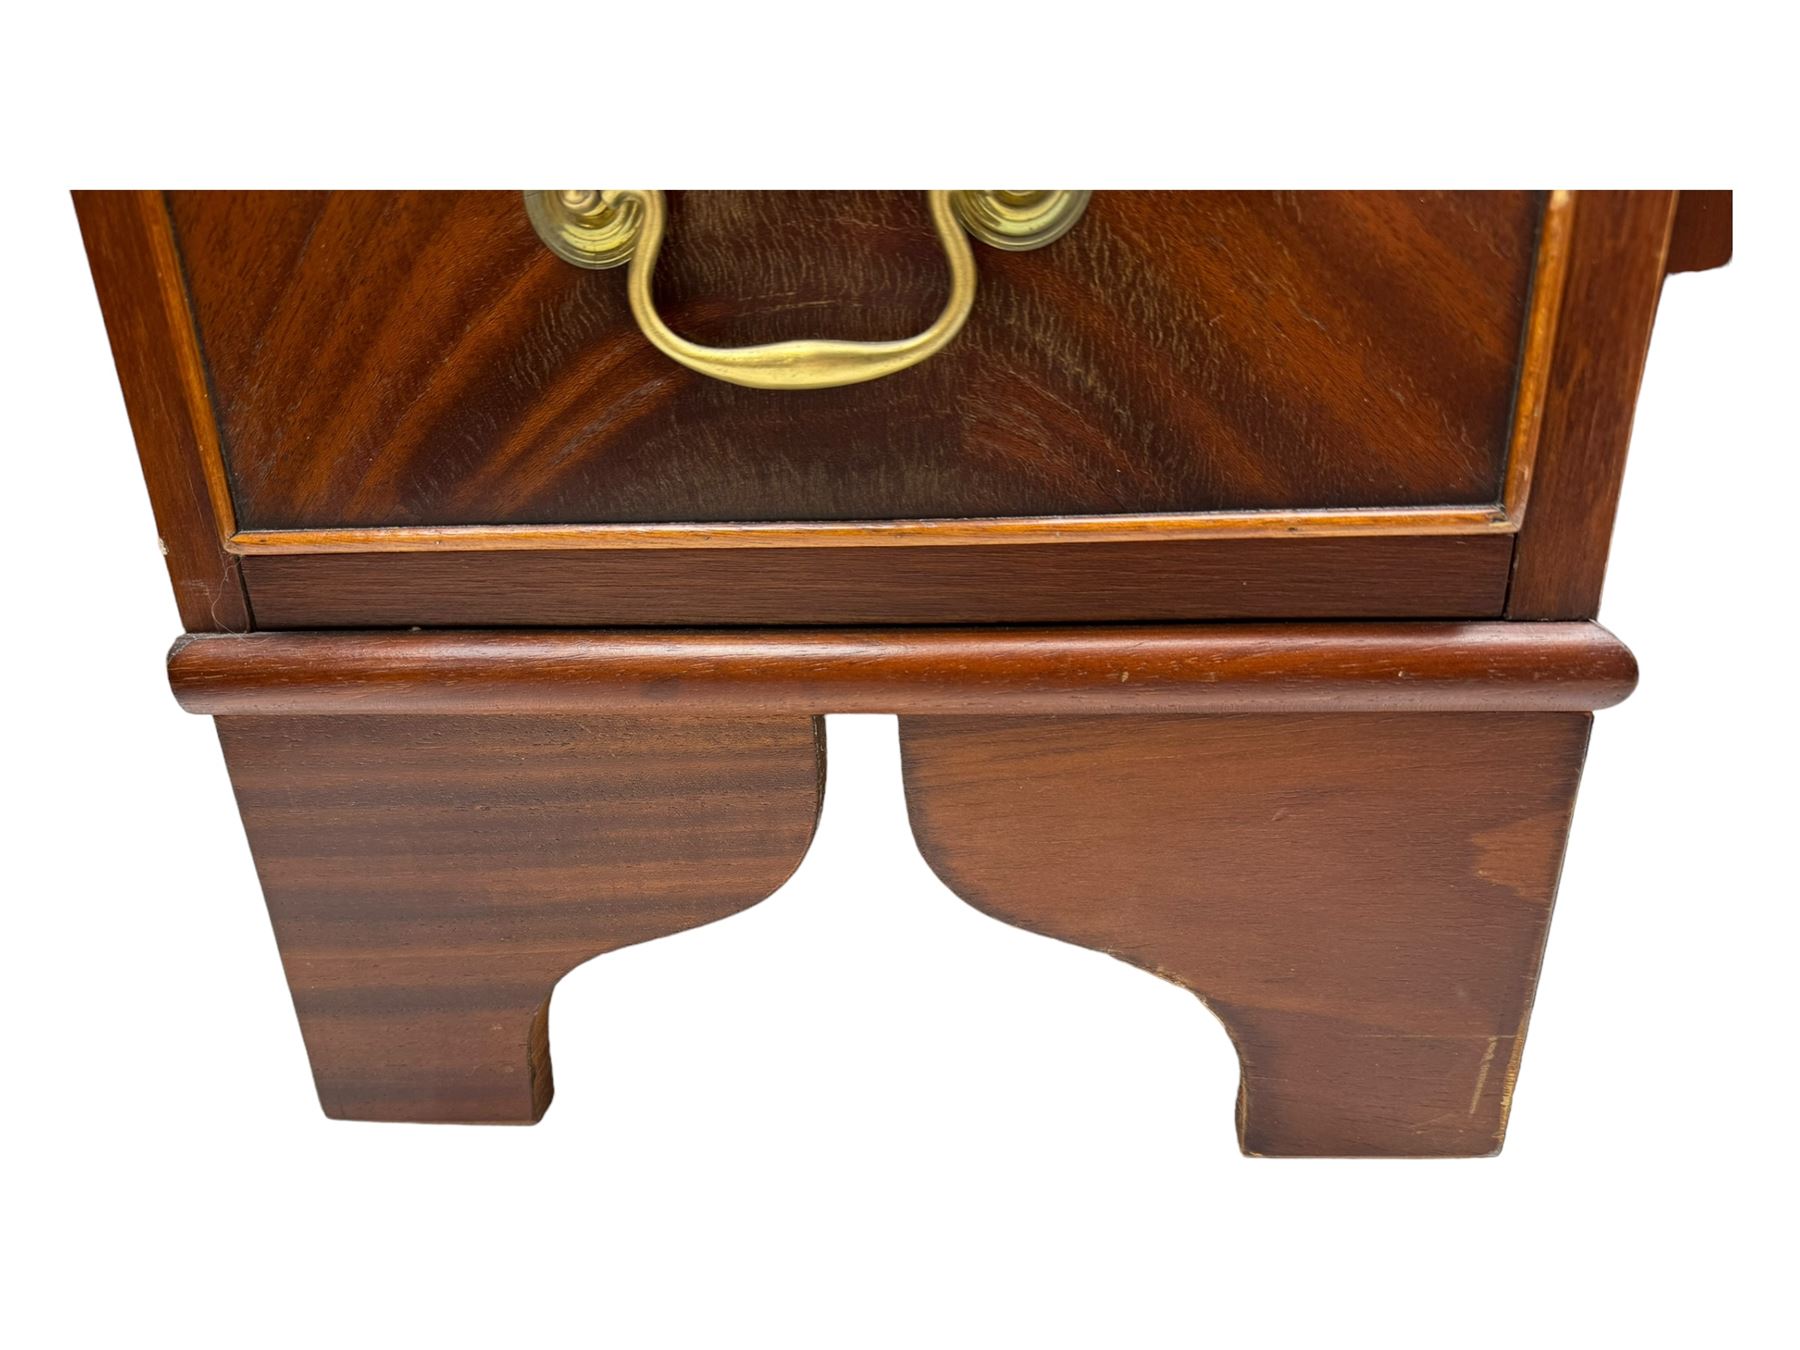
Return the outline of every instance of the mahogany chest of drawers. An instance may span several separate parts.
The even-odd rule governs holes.
[[[326,1112],[369,1120],[534,1121],[549,1103],[548,1000],[559,976],[592,956],[737,912],[775,890],[807,849],[824,786],[824,713],[898,713],[912,825],[929,863],[958,895],[1009,922],[1106,951],[1190,987],[1223,1020],[1241,1057],[1240,1138],[1256,1154],[1483,1155],[1501,1144],[1591,715],[1630,692],[1631,655],[1594,621],[1635,398],[1664,275],[1728,258],[1730,194],[1658,192],[515,192],[77,193],[79,213],[185,630],[169,661],[178,699],[217,721]]]

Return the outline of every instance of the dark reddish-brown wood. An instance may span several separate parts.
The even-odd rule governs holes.
[[[1500,1144],[1589,718],[1630,691],[1636,667],[1612,636],[1584,621],[1595,614],[1634,401],[1662,276],[1728,255],[1728,199],[1654,192],[1540,193],[1101,193],[1077,231],[1037,254],[982,251],[975,317],[951,348],[900,376],[839,390],[774,395],[706,381],[653,352],[627,315],[623,277],[563,265],[532,236],[517,193],[77,194],[84,230],[189,640],[170,657],[182,704],[216,714],[327,1112],[370,1119],[531,1121],[548,1101],[547,998],[560,975],[589,956],[736,912],[774,890],[807,847],[822,786],[817,712],[900,712],[914,826],[935,868],[970,900],[1013,922],[1109,951],[1193,987],[1223,1018],[1243,1059],[1242,1140],[1255,1153],[1474,1154]],[[719,345],[805,336],[888,338],[925,326],[945,280],[917,193],[818,194],[676,194],[657,299],[680,332]]]
[[[1518,619],[1586,619],[1597,614],[1636,401],[1663,278],[1675,194],[1663,192],[1583,192],[1576,204],[1557,346],[1550,370],[1529,503],[1518,535],[1506,615]]]
[[[1143,622],[1262,618],[1491,618],[1502,612],[1512,548],[1510,535],[1462,537],[1262,538],[1151,543],[834,548],[278,555],[245,557],[244,568],[260,626],[272,629],[365,627],[750,625]]]
[[[801,860],[815,824],[824,774],[820,724],[805,718],[712,720],[523,716],[515,717],[227,717],[217,723],[325,1110],[332,1117],[381,1120],[525,1123],[539,1118],[552,1096],[546,1020],[551,989],[564,973],[595,955],[713,921],[753,905],[775,890]]]
[[[1071,234],[1037,253],[979,249],[980,285],[972,320],[950,349],[911,371],[855,388],[769,395],[703,378],[658,355],[630,319],[620,273],[583,271],[555,258],[533,234],[517,191],[169,194],[215,391],[240,522],[245,529],[415,524],[830,520],[1490,503],[1499,500],[1544,194],[1528,192],[1101,192]],[[796,337],[897,338],[925,328],[942,305],[947,275],[919,192],[673,192],[670,235],[657,272],[658,304],[677,331],[727,347]]]
[[[1468,1156],[1495,1153],[1502,1143],[1590,722],[1587,714],[1494,713],[1055,718],[902,718],[908,808],[925,858],[953,891],[1000,920],[1109,953],[1192,989],[1224,1022],[1242,1063],[1238,1126],[1244,1151],[1262,1155]]]
[[[1670,273],[1708,270],[1726,265],[1731,260],[1733,244],[1732,192],[1728,190],[1682,190],[1679,195],[1670,241],[1666,270]]]
[[[514,194],[176,194],[179,232],[156,194],[83,194],[81,207],[188,630],[327,627],[1200,621],[1231,618],[1583,617],[1593,613],[1629,413],[1666,238],[1656,226],[1673,193],[1585,193],[1568,247],[1539,246],[1540,194],[1101,194],[1082,229],[1036,255],[983,252],[985,310],[950,352],[895,380],[791,399],[698,381],[679,367],[640,380],[616,277],[560,264],[528,232]],[[935,259],[914,194],[724,194],[681,197],[661,297],[696,334],[724,341],[809,328],[843,294],[844,336],[874,336],[886,316],[935,304]],[[1520,356],[1521,316],[1563,289],[1527,275],[1534,259],[1573,258],[1561,325],[1536,322],[1548,361]],[[539,548],[536,535],[398,539],[382,532],[387,519],[564,532]],[[1109,511],[1299,504],[1314,513],[1112,516]],[[743,534],[760,513],[794,516],[809,548]],[[245,533],[245,525],[376,522],[359,535]],[[1549,371],[1553,396],[1513,405],[1521,365]],[[862,517],[936,512],[952,520],[855,524]],[[654,541],[579,533],[598,528],[663,531]],[[1528,430],[1542,421],[1546,453],[1534,476]],[[756,237],[746,274],[724,242]],[[965,542],[975,527],[1007,540],[1006,551]],[[1525,519],[1514,570],[1505,527]],[[896,548],[896,528],[940,533]],[[1504,435],[1516,439],[1501,507]],[[1127,524],[1140,541],[1090,542]]]
[[[206,474],[216,458],[201,446],[215,434],[179,266],[160,192],[76,192],[74,199],[129,418],[149,490],[161,544],[183,625],[189,632],[246,631],[252,623],[236,560],[221,543],[230,522],[220,520]]]
[[[191,712],[225,715],[415,715],[651,713],[714,715],[857,713],[1301,712],[1592,710],[1620,702],[1632,689],[1637,671],[1630,651],[1597,624],[1417,623],[1066,628],[797,630],[768,632],[314,633],[185,638],[170,653],[170,678],[179,702]]]

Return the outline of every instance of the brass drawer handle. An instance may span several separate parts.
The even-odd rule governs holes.
[[[1041,248],[1067,232],[1081,216],[1091,194],[1085,191],[929,191],[927,195],[931,217],[950,269],[950,293],[942,312],[926,330],[908,339],[873,342],[809,339],[733,348],[707,347],[674,333],[655,310],[650,285],[668,219],[663,192],[655,190],[526,191],[526,210],[540,239],[561,258],[585,268],[611,268],[630,262],[626,289],[632,313],[647,339],[670,358],[699,373],[734,384],[761,389],[815,389],[842,386],[880,378],[922,362],[946,346],[962,328],[973,307],[976,282],[974,258],[964,231],[1005,250]]]

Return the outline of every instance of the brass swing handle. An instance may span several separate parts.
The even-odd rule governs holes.
[[[931,218],[950,270],[949,296],[937,320],[916,336],[893,341],[795,340],[736,348],[709,347],[690,341],[671,330],[654,308],[651,279],[668,221],[664,193],[653,190],[526,191],[526,210],[541,240],[562,259],[586,268],[612,268],[628,262],[627,294],[632,314],[647,339],[671,359],[706,376],[755,389],[820,389],[865,382],[901,371],[936,354],[958,335],[973,308],[977,271],[966,233],[1008,250],[1041,248],[1070,230],[1085,209],[1090,193],[1071,191],[1009,192],[932,190],[927,195]]]

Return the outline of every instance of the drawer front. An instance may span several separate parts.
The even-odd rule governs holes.
[[[168,203],[212,395],[238,529],[249,533],[419,526],[902,521],[1497,506],[1503,498],[1546,197],[1537,193],[1099,192],[1070,233],[1041,251],[1009,252],[977,245],[978,284],[971,319],[950,347],[914,368],[864,385],[798,392],[743,389],[678,367],[643,338],[627,306],[624,271],[587,271],[560,260],[536,237],[519,192],[169,193]],[[669,233],[654,277],[657,307],[681,335],[722,347],[809,337],[891,340],[925,328],[943,305],[948,275],[921,193],[887,192],[669,193]]]
[[[918,365],[851,387],[773,391],[726,384],[670,360],[669,334],[638,325],[652,303],[683,336],[720,347],[808,338],[887,340],[922,330],[972,273],[938,195],[882,193],[667,193],[668,236],[657,272],[584,270],[540,241],[520,193],[76,193],[77,206],[183,618],[191,631],[358,626],[957,624],[1307,618],[1587,618],[1594,613],[1639,377],[1670,247],[1677,193],[1097,193],[1073,230],[1034,253],[974,245],[972,310],[959,336]]]

